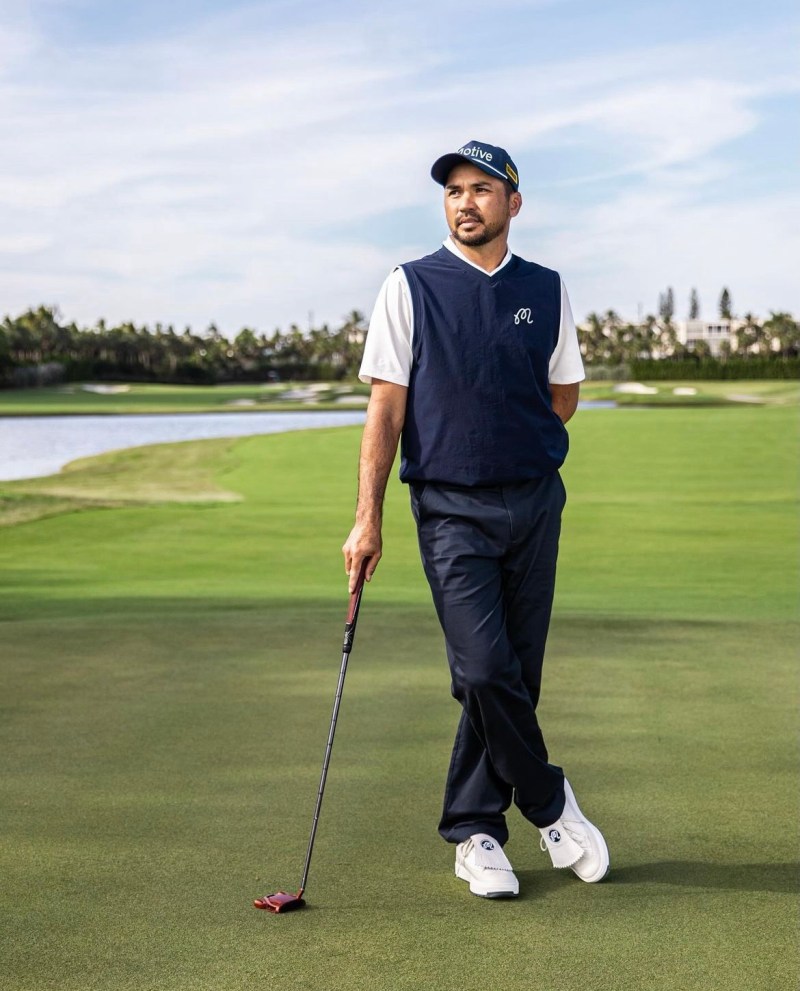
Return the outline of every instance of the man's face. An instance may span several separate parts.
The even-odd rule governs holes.
[[[445,187],[445,212],[448,225],[454,240],[466,246],[475,247],[489,243],[499,236],[507,235],[511,218],[518,214],[521,204],[521,195],[517,192],[513,192],[505,181],[491,176],[466,161],[463,165],[457,165],[449,174]]]

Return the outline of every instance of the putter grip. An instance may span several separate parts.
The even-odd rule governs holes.
[[[360,602],[366,575],[366,571],[370,558],[364,558],[361,564],[355,587],[350,596],[350,602],[345,627],[343,646],[343,652],[347,654],[351,651],[354,637]]]

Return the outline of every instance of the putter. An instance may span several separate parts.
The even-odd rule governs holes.
[[[276,913],[280,913],[303,908],[306,903],[303,897],[306,888],[309,870],[328,770],[349,655],[352,648],[360,604],[369,558],[365,558],[362,562],[354,589],[351,593],[344,634],[342,659],[329,732],[323,763],[313,820],[299,890],[294,894],[281,891],[253,900],[254,907]]]

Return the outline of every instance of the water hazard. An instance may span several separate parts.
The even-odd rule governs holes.
[[[73,460],[114,450],[152,444],[236,436],[247,436],[319,428],[360,424],[364,422],[365,411],[254,412],[230,413],[72,416],[0,417],[0,481],[52,475]],[[614,402],[580,402],[579,409],[614,408]]]
[[[26,417],[0,418],[0,481],[51,475],[73,460],[114,450],[158,443],[275,433],[316,428],[359,424],[364,422],[365,411],[300,412],[269,412],[143,415]]]

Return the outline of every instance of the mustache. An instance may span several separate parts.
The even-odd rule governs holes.
[[[456,219],[456,225],[460,225],[467,220],[474,220],[483,223],[483,219],[480,213],[475,210],[462,212]]]

